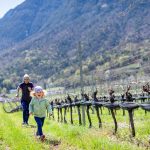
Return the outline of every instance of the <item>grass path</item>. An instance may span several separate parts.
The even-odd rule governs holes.
[[[129,135],[127,134],[128,130],[124,129],[119,131],[115,137],[111,131],[111,127],[107,129],[108,128],[100,129],[94,128],[90,129],[83,127],[67,125],[59,123],[46,119],[44,127],[44,131],[48,140],[44,143],[42,143],[35,138],[34,135],[36,128],[26,127],[22,127],[21,124],[22,120],[21,116],[21,112],[12,114],[5,114],[0,106],[0,114],[1,118],[0,127],[0,150],[51,150],[55,149],[62,150],[114,150],[148,150],[149,145],[139,145],[138,147],[137,141],[146,140],[146,144],[148,144],[147,142],[148,134],[150,134],[150,127],[148,126],[149,120],[147,122],[145,120],[149,118],[149,114],[143,118],[143,123],[140,127],[137,120],[136,124],[137,124],[138,128],[137,133],[137,138],[129,138]],[[35,122],[32,116],[29,123],[35,125]],[[105,117],[101,119],[105,119],[111,122],[111,118]],[[136,118],[136,113],[135,116]]]

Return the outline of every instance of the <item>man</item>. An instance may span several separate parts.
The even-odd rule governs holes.
[[[20,84],[17,89],[17,93],[16,97],[19,97],[19,92],[22,91],[21,103],[23,110],[23,122],[22,124],[24,125],[28,125],[29,113],[29,104],[31,100],[32,96],[31,98],[30,93],[33,89],[33,85],[30,81],[30,78],[28,74],[25,74],[23,78],[23,83]]]

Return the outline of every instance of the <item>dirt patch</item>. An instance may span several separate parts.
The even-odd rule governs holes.
[[[8,146],[3,146],[6,145],[2,139],[0,139],[0,149],[9,150],[10,150],[10,147]],[[5,148],[4,149],[4,147],[5,147]]]
[[[45,144],[48,144],[56,147],[62,143],[60,142],[62,141],[58,140],[53,139],[55,140],[49,139],[45,139]]]

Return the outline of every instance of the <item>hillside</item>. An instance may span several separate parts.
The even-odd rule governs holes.
[[[117,78],[118,77],[125,72],[124,76],[128,76],[138,74],[141,72],[148,75],[150,71],[148,67],[150,53],[149,55],[150,19],[150,2],[146,0],[79,0],[50,0],[26,0],[26,1],[14,9],[9,11],[0,21],[0,62],[1,82],[8,83],[4,80],[10,77],[11,82],[18,80],[25,73],[33,74],[32,75],[36,82],[41,79],[50,79],[47,81],[63,85],[67,82],[70,82],[67,84],[79,84],[77,77],[79,70],[77,62],[78,62],[77,45],[80,40],[83,43],[84,69],[87,79],[93,70],[103,72],[109,69],[113,71]],[[133,64],[133,66],[127,70],[121,68]],[[138,67],[139,64],[144,67]],[[116,79],[113,76],[112,79]]]

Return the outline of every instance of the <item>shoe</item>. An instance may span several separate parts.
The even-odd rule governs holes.
[[[24,124],[27,126],[29,126],[29,124],[27,123]]]
[[[40,138],[41,141],[43,142],[45,139],[45,135],[41,135]]]
[[[22,124],[23,127],[28,127],[30,125],[28,123],[24,122]]]
[[[24,123],[23,121],[22,125],[26,125],[25,121]]]

